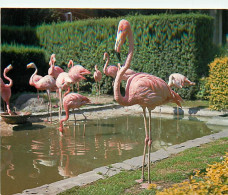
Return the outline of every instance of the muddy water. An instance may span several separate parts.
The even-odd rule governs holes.
[[[143,121],[143,117],[125,117],[112,118],[99,120],[83,121],[79,122],[75,125],[73,121],[66,123],[64,136],[60,136],[56,125],[50,125],[43,123],[36,123],[15,127],[12,136],[1,137],[1,191],[3,195],[12,194],[21,192],[25,189],[32,188],[57,181],[66,178],[76,176],[81,173],[86,172],[98,167],[122,161],[129,158],[142,155],[144,139],[145,137]],[[195,120],[184,120],[152,118],[152,136],[153,138],[152,151],[199,137],[213,133],[213,130],[208,128],[205,123]]]

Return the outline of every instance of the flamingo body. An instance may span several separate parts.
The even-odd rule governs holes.
[[[60,122],[59,131],[62,132],[63,130],[63,122],[68,120],[69,116],[69,110],[72,109],[79,108],[84,105],[91,102],[90,101],[87,97],[86,97],[77,93],[71,93],[67,95],[63,98],[63,106],[65,110],[66,114],[66,117],[65,118],[60,120]]]
[[[49,63],[50,67],[48,70],[48,75],[49,75],[56,79],[61,72],[64,72],[64,70],[58,66],[54,66],[54,64],[56,61],[55,54],[52,54],[50,58],[50,59]]]
[[[174,73],[169,76],[169,80],[168,84],[170,87],[174,86],[178,88],[181,88],[187,86],[195,85],[195,83],[190,81],[187,77],[181,74],[177,73]]]
[[[13,68],[12,65],[8,65],[4,70],[4,71],[3,75],[5,79],[6,79],[10,82],[9,84],[5,84],[2,79],[1,77],[0,80],[0,84],[1,84],[0,88],[1,92],[1,96],[4,102],[5,100],[7,107],[7,112],[10,114],[8,115],[12,115],[12,111],[10,109],[10,104],[9,106],[10,102],[11,92],[11,87],[13,86],[13,82],[12,79],[11,79],[5,75],[9,72],[7,71],[9,71]]]
[[[102,78],[102,74],[101,71],[98,70],[97,65],[95,67],[95,71],[93,76],[94,76],[95,83],[96,82],[100,82]]]

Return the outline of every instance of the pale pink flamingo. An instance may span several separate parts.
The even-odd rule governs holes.
[[[94,75],[94,79],[97,84],[98,94],[99,98],[100,96],[100,82],[102,78],[102,74],[100,70],[98,70],[98,66],[96,64],[95,66],[95,71],[93,77]]]
[[[62,109],[62,91],[68,89],[68,88],[72,83],[73,85],[73,81],[69,76],[67,72],[63,72],[59,74],[56,80],[56,85],[58,89],[59,93],[59,103],[60,101],[59,110],[59,120],[61,119]]]
[[[59,130],[62,134],[63,130],[63,122],[68,120],[69,116],[69,110],[72,109],[73,109],[73,113],[74,111],[74,109],[77,108],[79,109],[82,106],[88,103],[90,103],[90,100],[86,97],[77,93],[69,93],[71,94],[67,94],[63,99],[63,106],[65,110],[66,114],[66,116],[65,118],[60,120],[60,123]],[[75,113],[74,114],[74,118],[76,123]]]
[[[81,65],[74,65],[73,60],[69,60],[68,67],[69,68],[70,68],[69,72],[68,72],[70,77],[77,83],[78,91],[79,93],[79,83],[81,80],[85,80],[87,79],[83,77],[79,78],[78,77],[77,74],[79,74],[83,76],[83,75],[87,75],[92,73]],[[77,78],[75,78],[76,76]]]
[[[11,110],[10,109],[10,104],[9,106],[10,102],[11,92],[11,87],[13,86],[13,82],[12,79],[5,75],[9,72],[7,71],[9,71],[13,68],[11,64],[7,66],[4,70],[4,71],[3,75],[5,79],[9,81],[9,84],[5,84],[2,79],[3,78],[0,78],[1,88],[1,96],[5,103],[6,103],[7,107],[7,111],[9,115],[12,115],[13,114]]]
[[[49,63],[50,67],[48,70],[48,75],[49,75],[56,79],[61,72],[64,72],[64,70],[58,66],[55,66],[54,64],[56,61],[55,54],[52,54],[50,58],[50,59]]]
[[[40,75],[34,75],[33,79],[32,80],[32,75],[29,80],[29,85],[34,86],[34,83],[35,82],[37,82],[42,78],[44,77]],[[37,97],[39,101],[39,91],[37,88]],[[34,82],[32,81],[34,80]]]
[[[143,153],[142,174],[141,179],[137,182],[144,182],[144,169],[146,149],[148,145],[148,184],[151,182],[150,177],[150,150],[152,141],[151,136],[151,111],[157,106],[164,104],[168,102],[174,102],[178,105],[181,106],[180,102],[182,101],[181,97],[176,93],[167,85],[165,81],[155,76],[145,73],[137,73],[129,78],[127,81],[125,92],[125,96],[123,97],[120,92],[120,85],[122,77],[126,71],[130,66],[131,61],[133,56],[133,51],[134,47],[133,42],[133,34],[129,22],[126,20],[121,20],[118,27],[117,36],[115,46],[115,51],[120,52],[121,47],[125,41],[127,36],[129,40],[129,49],[128,53],[127,58],[124,65],[117,74],[114,84],[114,98],[120,105],[125,106],[129,106],[137,104],[141,106],[143,110],[145,130],[146,137],[145,138],[144,149]],[[146,109],[148,109],[149,115],[149,131],[147,127],[146,115]]]
[[[169,76],[169,80],[168,84],[170,87],[174,86],[178,88],[181,88],[187,86],[195,85],[195,83],[190,81],[187,77],[181,74],[177,73],[174,73]]]
[[[109,56],[107,52],[105,52],[104,55],[103,60],[106,60],[106,61],[105,65],[103,69],[103,73],[107,76],[109,76],[115,79],[118,69],[117,66],[113,65],[110,65],[108,66],[110,60]],[[107,60],[106,59],[107,57]]]
[[[127,69],[122,78],[121,79],[125,81],[127,81],[129,77],[135,74],[136,74],[136,72],[130,69]],[[120,64],[120,63],[117,64],[118,68],[118,71],[122,68]]]
[[[49,102],[48,105],[48,112],[49,114],[49,110],[50,108],[50,113],[51,123],[52,121],[52,106],[50,94],[51,91],[56,90],[56,84],[55,80],[52,76],[48,75],[45,76],[40,79],[39,81],[35,82],[33,79],[34,76],[37,75],[38,70],[36,66],[33,62],[32,62],[27,65],[27,68],[35,68],[35,71],[32,76],[32,82],[34,83],[34,87],[39,90],[46,90]]]

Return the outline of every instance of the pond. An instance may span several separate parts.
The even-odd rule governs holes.
[[[66,178],[76,176],[84,172],[90,171],[98,167],[122,161],[133,157],[142,155],[144,143],[145,134],[144,130],[143,117],[137,116],[122,116],[122,117],[82,121],[80,121],[75,125],[73,121],[67,122],[64,128],[65,130],[64,136],[60,136],[58,130],[58,124],[36,123],[15,127],[12,136],[1,136],[1,191],[3,195],[19,193],[26,189],[32,188],[57,181]],[[152,119],[152,151],[169,146],[214,133],[213,129],[208,128],[206,124],[194,118],[194,120],[177,119],[175,118],[171,119],[156,117]]]

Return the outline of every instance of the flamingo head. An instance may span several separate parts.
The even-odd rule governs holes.
[[[120,63],[117,64],[118,70],[118,72],[121,68],[121,67]]]
[[[27,68],[36,68],[36,65],[32,62],[28,64],[27,63]]]
[[[69,60],[68,67],[69,69],[72,65],[73,68],[73,60]]]
[[[104,55],[103,59],[105,62],[106,57],[109,58],[109,56],[107,52],[105,52]]]
[[[13,67],[11,64],[6,67],[8,70],[8,71],[14,68]]]
[[[98,67],[99,66],[95,65],[95,70],[98,70]]]
[[[130,29],[131,29],[130,24],[127,20],[123,19],[119,22],[118,28],[116,40],[115,47],[115,51],[119,53],[121,49],[121,47],[125,41],[128,33]]]

